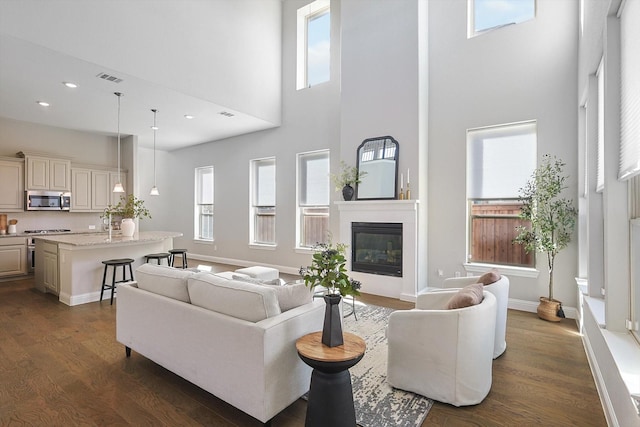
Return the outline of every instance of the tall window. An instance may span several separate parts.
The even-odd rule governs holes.
[[[330,9],[329,0],[317,0],[297,10],[297,89],[307,88],[330,80]]]
[[[517,225],[527,225],[518,216],[520,212],[520,204],[518,200],[518,190],[524,186],[536,167],[536,123],[533,121],[467,130],[467,190],[469,206],[469,236],[468,258],[469,262],[534,267],[534,254],[526,254],[522,246],[511,243],[517,234],[516,229]]]
[[[298,219],[297,234],[299,247],[309,248],[318,243],[324,243],[328,240],[330,187],[329,178],[329,150],[298,154],[298,171],[297,175],[298,185]]]
[[[275,158],[265,158],[267,159],[251,160],[252,197],[251,216],[252,220],[251,229],[251,243],[258,244],[275,245],[276,193],[276,169]]]
[[[212,165],[207,167],[199,167],[195,169],[195,206],[194,211],[195,215],[194,234],[194,238],[198,240],[213,241],[214,209],[214,171]]]
[[[517,24],[535,18],[535,0],[468,0],[468,37],[479,35],[491,30],[513,24]]]

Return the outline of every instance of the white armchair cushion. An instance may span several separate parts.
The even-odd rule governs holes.
[[[484,286],[483,289],[493,294],[496,298],[497,304],[494,359],[503,354],[506,349],[506,334],[509,293],[509,280],[507,276],[502,275],[498,281]],[[452,278],[444,279],[443,288],[460,288],[479,281],[482,276],[471,276],[473,277]]]
[[[420,309],[395,311],[390,315],[388,330],[388,381],[391,386],[417,393],[436,400],[457,406],[477,404],[483,400],[489,392],[492,381],[492,359],[494,343],[496,300],[492,294],[485,291],[483,295],[484,299],[480,304],[460,309],[446,310],[444,307],[455,291],[444,291],[420,295]]]

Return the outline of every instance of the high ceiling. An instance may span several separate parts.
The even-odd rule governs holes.
[[[140,146],[153,147],[153,109],[157,109],[157,149],[171,150],[277,126],[280,122],[281,100],[281,0],[33,0],[0,0],[0,117],[114,136],[118,128],[116,91],[124,94],[121,100],[120,130],[122,135],[137,135]],[[62,82],[73,82],[79,86],[74,89],[66,88]],[[122,80],[118,83],[104,78],[105,74]],[[51,106],[42,108],[36,101],[47,101]]]

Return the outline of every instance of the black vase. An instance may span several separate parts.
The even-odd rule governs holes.
[[[325,315],[322,336],[322,343],[329,347],[335,347],[343,344],[343,338],[341,318],[339,306],[341,299],[341,295],[325,295],[324,298],[326,304],[325,309]]]
[[[348,184],[344,186],[342,190],[343,198],[345,201],[349,201],[353,199],[354,193],[354,188]]]

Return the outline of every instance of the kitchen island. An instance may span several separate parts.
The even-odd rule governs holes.
[[[35,236],[35,287],[41,291],[55,293],[63,303],[72,306],[92,302],[99,301],[104,267],[101,261],[117,258],[134,258],[133,270],[145,262],[144,256],[151,253],[166,252],[173,247],[173,238],[183,236],[178,232],[154,231],[136,233],[133,237],[126,237],[113,233],[110,239],[107,233],[49,235]],[[122,272],[118,269],[118,279]]]

